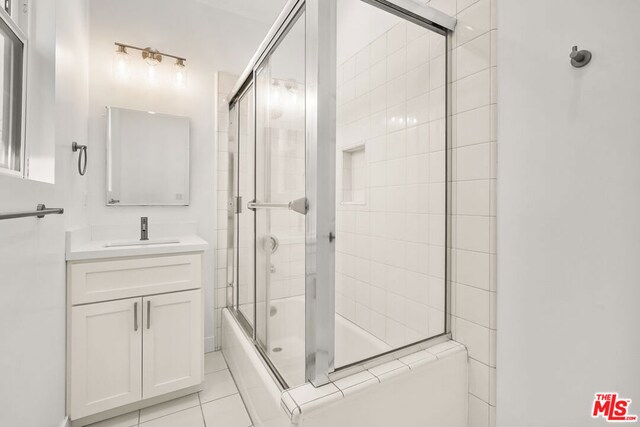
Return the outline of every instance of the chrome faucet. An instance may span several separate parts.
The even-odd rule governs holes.
[[[141,217],[141,236],[140,240],[143,241],[149,240],[148,237],[148,217]]]

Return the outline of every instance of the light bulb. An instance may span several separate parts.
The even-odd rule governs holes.
[[[128,81],[131,77],[130,55],[129,55],[125,46],[121,45],[115,45],[117,46],[114,57],[114,74],[117,80],[124,82]]]
[[[274,107],[278,107],[280,103],[281,93],[281,88],[279,82],[274,80],[272,87],[270,91],[271,97],[271,105]]]
[[[270,89],[269,103],[269,107],[270,113],[271,118],[275,120],[280,118],[283,114],[283,110],[282,99],[281,94],[282,88],[277,80],[274,80]]]
[[[147,68],[147,82],[152,85],[153,85],[157,84],[158,80],[158,75],[156,67],[153,65],[148,65]]]
[[[177,89],[182,89],[186,87],[186,82],[187,78],[186,67],[183,59],[177,59],[174,67],[175,67],[174,83]]]

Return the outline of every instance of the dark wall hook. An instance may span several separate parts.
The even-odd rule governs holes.
[[[87,145],[80,145],[76,142],[72,142],[72,151],[75,152],[80,151],[78,159],[78,171],[81,176],[85,175],[86,171],[88,158],[87,153]]]
[[[586,50],[578,50],[578,46],[573,46],[572,51],[570,54],[571,62],[572,66],[578,68],[584,67],[591,61],[592,55],[590,51]]]

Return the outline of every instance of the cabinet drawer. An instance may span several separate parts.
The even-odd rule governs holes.
[[[72,263],[68,263],[68,276],[71,292],[71,303],[74,305],[160,293],[201,288],[201,254],[185,254],[181,255],[164,256],[141,258],[128,258],[104,261]]]

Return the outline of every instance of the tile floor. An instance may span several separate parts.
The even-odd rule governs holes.
[[[232,377],[221,352],[205,354],[205,382],[204,389],[200,392],[90,425],[90,427],[203,427],[209,426],[240,427],[251,427],[252,423]]]

